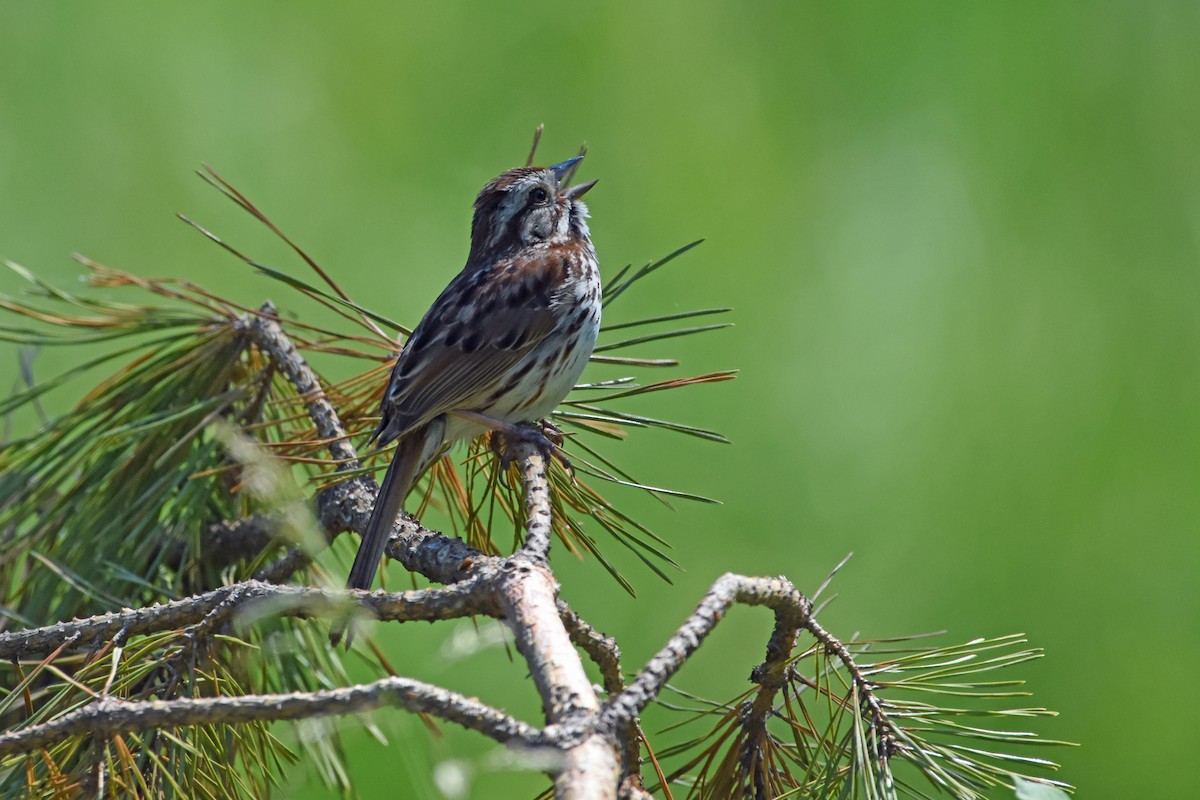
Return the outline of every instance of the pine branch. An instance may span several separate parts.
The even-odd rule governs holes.
[[[300,395],[319,437],[327,443],[327,448],[339,471],[346,472],[360,470],[360,461],[337,411],[327,397],[319,380],[280,325],[274,305],[268,300],[250,320],[249,327],[257,345],[267,353]],[[478,553],[453,539],[425,528],[412,518],[404,514],[392,535],[387,552],[408,568],[446,585],[467,577],[458,567]],[[360,476],[333,485],[319,493],[318,506],[323,529],[331,535],[346,531],[364,532],[379,488],[372,478]],[[277,561],[261,569],[255,577],[270,582],[282,581],[312,560],[301,548],[293,548]]]
[[[621,653],[616,639],[599,632],[575,612],[563,601],[557,603],[560,616],[573,643],[588,655],[600,671],[605,692],[610,698],[624,692],[625,684],[620,662]],[[618,740],[623,743],[622,762],[622,773],[627,780],[636,779],[637,785],[628,787],[628,791],[640,790],[640,772],[641,730],[636,720],[632,720],[619,731]]]
[[[812,603],[785,579],[722,575],[668,642],[626,686],[616,640],[599,632],[562,602],[548,556],[556,534],[571,550],[594,553],[607,570],[627,585],[569,513],[588,515],[643,559],[666,543],[548,460],[527,440],[516,438],[500,465],[517,460],[521,497],[496,469],[485,484],[514,492],[499,499],[501,518],[525,529],[523,546],[509,556],[496,556],[489,530],[472,546],[401,515],[385,553],[442,587],[406,592],[352,592],[279,585],[311,562],[312,553],[295,547],[247,580],[168,603],[0,634],[0,659],[12,661],[19,685],[0,699],[6,723],[26,726],[0,735],[1,774],[19,781],[24,759],[31,787],[79,768],[78,748],[90,738],[96,754],[119,748],[137,781],[168,739],[172,768],[238,770],[221,749],[174,737],[169,728],[244,724],[248,740],[268,735],[263,723],[392,707],[429,714],[501,741],[555,752],[555,797],[646,800],[639,763],[643,738],[638,718],[735,604],[768,606],[775,617],[764,660],[751,674],[756,687],[722,710],[739,728],[735,753],[758,796],[809,796],[809,788],[850,793],[863,773],[874,779],[865,796],[894,797],[888,762],[895,756],[911,759],[938,788],[963,796],[1017,774],[973,756],[1017,759],[958,745],[931,746],[914,720],[948,733],[1005,741],[1004,732],[952,725],[937,717],[943,709],[893,700],[894,677],[939,650],[869,667],[856,662],[856,644],[840,641],[816,622]],[[104,276],[201,307],[204,314],[163,318],[189,331],[160,339],[136,386],[159,392],[113,424],[118,432],[164,428],[161,444],[125,461],[145,470],[136,495],[154,497],[158,459],[182,454],[204,429],[228,419],[288,463],[334,465],[315,497],[320,525],[328,537],[365,528],[378,491],[336,406],[353,422],[368,416],[380,365],[344,384],[323,384],[296,347],[334,353],[349,338],[290,339],[269,301],[254,312],[195,289],[105,272]],[[236,648],[266,640],[256,628],[245,642],[229,635],[276,617],[340,617],[352,613],[389,621],[431,621],[478,615],[502,620],[510,629],[544,707],[545,724],[539,728],[446,689],[397,676],[367,684],[328,690],[346,677],[311,625],[279,625],[297,640],[299,658],[322,661],[325,671],[292,670],[264,660],[261,675],[277,682],[250,691],[219,662]],[[228,502],[212,515],[200,501],[179,530],[200,531],[211,574],[194,585],[209,587],[222,580],[221,565],[248,560],[272,546],[284,514],[260,513],[212,524],[214,518],[238,516],[240,505]],[[562,416],[590,430],[623,436],[625,428],[657,427],[724,442],[716,432],[593,405],[651,392],[728,379],[733,373],[723,372],[642,385],[625,378],[590,385],[606,389]],[[386,347],[376,316],[354,304],[302,250],[291,245],[334,291],[336,296],[261,265],[257,267],[329,308],[353,308]],[[17,484],[56,485],[74,464],[74,450],[32,437],[23,466],[56,469]],[[843,737],[834,722],[823,732],[785,707],[799,697],[797,686],[829,702],[832,714],[852,718],[854,729]],[[703,499],[638,483],[602,455],[580,444],[602,467],[582,461],[581,472],[654,493]],[[164,323],[141,310],[102,318],[107,338],[155,330]],[[471,482],[488,474],[481,468],[464,482],[452,468],[436,480],[463,491],[449,504],[479,530]],[[205,444],[219,457],[172,462],[183,485],[201,493],[186,476],[227,474],[217,439]],[[605,304],[695,244],[608,283]],[[844,686],[847,698],[798,674],[796,661],[813,653],[825,666],[818,679]],[[717,324],[652,333],[606,345],[612,349],[713,330]],[[704,309],[609,325],[608,331],[718,313],[724,309]],[[788,753],[774,743],[766,727],[771,718],[791,725],[798,740]],[[603,703],[587,677],[579,650],[598,665],[607,695]],[[274,224],[213,172],[223,191],[278,233]],[[596,356],[594,362],[661,367],[675,361]],[[160,598],[153,571],[130,572],[131,583]],[[22,305],[19,312],[48,324],[82,326]],[[1032,657],[1028,651],[977,665],[980,671]],[[129,408],[121,394],[105,393],[100,408]],[[928,669],[952,674],[973,652]],[[794,652],[802,631],[818,642],[798,657]],[[36,386],[8,405],[33,402],[47,386]],[[157,701],[149,697],[176,698],[185,679],[198,697]],[[280,401],[270,392],[285,380],[296,393]],[[240,751],[258,758],[271,749],[260,741]],[[40,562],[69,580],[71,564]],[[166,377],[183,374],[184,401]],[[186,557],[162,547],[168,568]],[[146,505],[145,519],[158,520],[161,507]],[[71,584],[100,596],[104,585]],[[217,657],[200,645],[229,644]],[[79,415],[80,424],[96,425],[99,414]],[[121,372],[100,388],[122,387]],[[28,519],[40,519],[41,506],[29,505]],[[654,762],[664,792],[669,780]],[[774,761],[782,754],[800,767]]]
[[[303,400],[319,436],[328,441],[327,448],[339,471],[357,470],[359,466],[357,453],[350,443],[344,426],[336,410],[327,398],[319,380],[306,361],[283,331],[278,321],[278,314],[272,302],[266,301],[251,319],[248,327],[257,345],[271,356],[276,365],[281,369]]]
[[[411,679],[391,677],[367,684],[322,691],[228,697],[129,702],[106,697],[47,722],[0,735],[0,756],[31,752],[70,737],[85,735],[113,736],[124,733],[189,726],[306,719],[314,717],[360,713],[386,707],[400,708],[450,721],[504,743],[513,743],[533,747],[559,744],[556,739],[497,710],[455,692]]]
[[[545,458],[542,453],[534,451],[521,460],[522,483],[526,506],[527,534],[523,550],[533,558],[544,561],[548,558],[552,535],[552,521],[549,480],[547,476]]]
[[[624,691],[625,686],[620,663],[620,652],[616,639],[599,632],[575,612],[564,601],[558,600],[557,605],[560,616],[573,643],[587,654],[598,667],[604,682],[604,690],[612,696]]]
[[[769,607],[776,612],[776,627],[768,651],[768,665],[777,666],[780,658],[786,658],[794,641],[795,631],[813,622],[811,602],[797,591],[790,582],[782,578],[756,578],[727,573],[717,580],[692,614],[658,653],[646,665],[625,691],[605,704],[602,717],[609,725],[618,725],[635,718],[639,712],[655,699],[666,683],[698,648],[734,603]]]
[[[118,637],[125,641],[131,636],[174,630],[206,621],[211,629],[216,624],[235,619],[239,614],[253,615],[258,607],[268,607],[275,616],[330,616],[342,612],[349,603],[382,620],[403,621],[436,621],[494,612],[494,605],[469,582],[442,589],[398,592],[335,591],[317,588],[272,584],[257,580],[250,580],[177,601],[143,608],[125,610],[37,628],[0,633],[0,660],[22,659],[50,653],[68,643],[66,651],[92,648]]]

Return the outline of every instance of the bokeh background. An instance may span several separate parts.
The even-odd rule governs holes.
[[[68,286],[81,274],[71,251],[138,273],[186,276],[251,302],[280,292],[172,218],[183,211],[273,264],[300,272],[273,241],[191,173],[206,161],[254,198],[358,298],[399,319],[414,321],[463,261],[473,193],[493,174],[524,159],[535,124],[546,123],[542,155],[557,161],[586,140],[592,150],[580,176],[602,178],[591,198],[594,235],[608,274],[703,236],[708,242],[629,297],[625,314],[731,304],[736,328],[645,348],[643,356],[680,355],[688,372],[740,367],[740,379],[632,406],[725,431],[732,447],[645,433],[610,451],[642,479],[722,498],[724,506],[644,507],[685,568],[669,586],[614,552],[640,593],[626,597],[595,565],[559,558],[566,599],[621,642],[630,670],[664,640],[719,573],[785,574],[810,589],[850,550],[825,622],[835,633],[883,636],[946,629],[950,641],[1023,630],[1048,656],[1022,668],[1036,703],[1063,712],[1037,729],[1083,746],[1053,753],[1083,797],[1181,797],[1192,773],[1200,662],[1200,427],[1197,343],[1200,332],[1200,7],[1193,3],[837,4],[799,3],[498,4],[478,2],[415,6],[377,3],[3,4],[0,13],[0,254]],[[437,739],[402,714],[375,714],[390,748],[343,720],[361,796],[438,797],[430,764],[455,759],[471,780],[469,797],[530,797],[543,780],[510,768],[497,750],[453,729]],[[387,636],[397,666],[538,718],[524,670],[497,647],[472,655],[443,650],[444,629]],[[713,698],[732,697],[761,653],[770,622],[765,614],[740,610],[678,683]],[[291,769],[284,797],[328,797],[310,766]],[[68,368],[72,353],[41,355],[40,375]],[[0,380],[16,380],[15,354],[3,349]]]

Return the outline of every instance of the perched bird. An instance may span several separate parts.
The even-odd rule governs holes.
[[[464,267],[431,306],[409,338],[396,361],[381,406],[381,421],[371,440],[381,446],[398,439],[397,450],[385,476],[348,579],[348,588],[370,588],[398,512],[417,479],[445,447],[491,428],[511,430],[517,423],[541,421],[562,401],[575,384],[593,350],[601,320],[601,286],[596,255],[589,236],[587,207],[580,199],[597,181],[566,187],[563,179],[582,156],[546,168],[524,167],[510,169],[488,183],[475,200],[470,252]]]

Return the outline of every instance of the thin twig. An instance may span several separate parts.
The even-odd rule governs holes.
[[[620,649],[615,639],[598,631],[569,607],[561,598],[557,603],[560,617],[567,630],[572,642],[586,653],[597,666],[601,674],[605,691],[611,695],[619,694],[625,687],[620,664]]]
[[[544,131],[544,124],[540,123],[535,130],[531,147],[525,165],[530,166],[533,164],[540,141]]]

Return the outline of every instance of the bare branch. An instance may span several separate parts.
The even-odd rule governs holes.
[[[620,663],[620,650],[615,639],[598,631],[571,609],[561,598],[557,603],[560,616],[572,642],[586,653],[599,668],[604,684],[605,691],[612,696],[618,694],[625,689]]]
[[[557,603],[558,585],[546,559],[550,545],[551,504],[545,473],[545,459],[530,442],[519,442],[514,450],[521,463],[526,500],[527,532],[526,547],[503,561],[497,583],[498,603],[542,699],[545,716],[550,723],[574,727],[594,719],[601,705],[561,618]],[[555,777],[555,797],[567,800],[614,800],[621,773],[616,741],[588,726],[584,740],[565,751],[562,769]]]
[[[294,586],[285,586],[250,580],[177,601],[145,608],[125,610],[38,628],[0,633],[0,659],[9,660],[50,653],[69,640],[73,649],[87,648],[112,639],[120,634],[124,640],[130,636],[181,628],[204,621],[208,627],[232,619],[239,613],[252,614],[260,604],[270,604],[272,614],[290,616],[331,615],[345,612],[347,606],[356,604],[378,619],[401,621],[431,621],[494,613],[494,604],[489,596],[470,583],[444,589],[400,592],[345,592]]]
[[[753,578],[727,573],[717,580],[692,614],[659,652],[646,665],[627,689],[607,702],[601,717],[609,724],[626,723],[655,698],[665,684],[698,648],[733,603],[768,606],[776,612],[777,629],[771,640],[778,648],[784,643],[776,641],[780,628],[804,626],[811,618],[811,604],[784,578]]]
[[[572,610],[561,598],[557,604],[560,616],[573,643],[587,654],[597,666],[601,674],[605,691],[610,698],[619,695],[625,689],[624,678],[620,663],[620,649],[615,639],[598,631]],[[635,718],[621,727],[617,737],[622,746],[622,774],[627,777],[622,784],[622,792],[640,790],[641,731]],[[630,778],[636,778],[636,785],[629,782]]]
[[[527,529],[526,547],[504,560],[498,587],[499,602],[506,621],[513,631],[517,646],[529,664],[532,677],[542,696],[547,720],[555,724],[599,711],[599,702],[559,614],[557,602],[558,585],[546,561],[549,545],[549,523],[551,511],[544,459],[532,444],[520,441],[515,449],[521,464],[526,497]]]
[[[32,751],[71,736],[89,734],[106,736],[135,731],[196,725],[292,720],[321,716],[359,713],[385,707],[395,707],[428,714],[460,725],[503,743],[517,743],[531,747],[552,745],[554,740],[536,729],[484,704],[454,692],[410,679],[391,677],[369,684],[316,692],[134,702],[121,701],[107,696],[49,722],[0,735],[0,756]]]
[[[273,361],[284,373],[305,402],[309,414],[319,435],[328,442],[328,449],[340,472],[359,468],[357,454],[335,409],[326,396],[319,380],[280,325],[275,307],[269,300],[261,305],[259,312],[251,317],[248,328],[258,347],[270,355]],[[284,556],[260,570],[255,577],[272,582],[282,582],[310,562],[309,555],[299,548],[293,547]],[[326,530],[335,533],[346,528],[336,529],[326,526]]]
[[[409,570],[421,574],[434,581],[448,585],[465,580],[473,574],[468,568],[474,559],[488,558],[458,539],[449,537],[425,527],[405,513],[394,526],[386,551],[389,557],[399,561]],[[345,531],[362,532],[366,527],[378,490],[376,482],[367,476],[358,476],[332,485],[317,495],[318,517],[324,531],[330,537]],[[275,583],[284,581],[310,561],[310,556],[299,548],[292,548],[288,553],[260,570],[255,576],[259,580]]]
[[[552,524],[549,483],[547,478],[545,457],[532,446],[527,444],[519,448],[523,490],[525,500],[527,520],[527,532],[524,549],[530,555],[545,560],[548,556],[551,544]]]
[[[263,302],[258,314],[251,317],[249,329],[257,345],[269,354],[303,398],[316,428],[322,439],[328,440],[328,450],[335,461],[339,462],[338,470],[353,470],[359,467],[356,450],[350,443],[340,417],[326,396],[317,377],[280,326],[276,309],[271,301]]]

